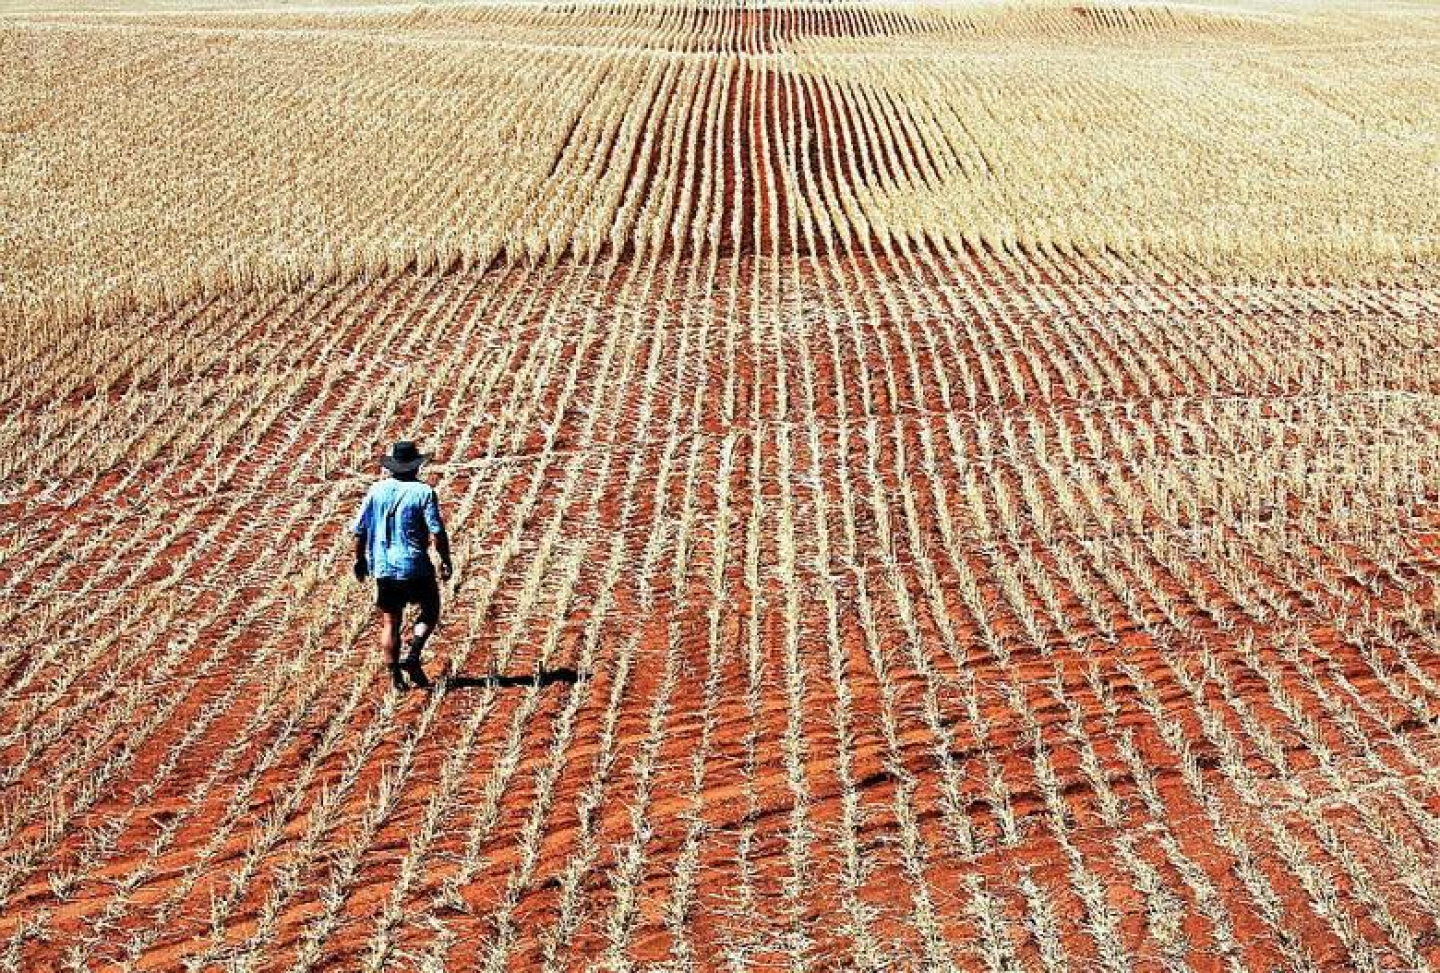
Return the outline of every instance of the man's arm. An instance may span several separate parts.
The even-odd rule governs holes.
[[[447,581],[452,577],[453,571],[449,539],[447,533],[442,532],[434,535],[434,542],[441,561],[440,573],[442,578]]]
[[[372,502],[368,493],[356,518],[351,527],[351,531],[354,536],[354,556],[353,571],[357,580],[362,581],[369,575],[367,554]]]
[[[435,547],[441,561],[441,578],[448,581],[453,573],[453,568],[449,541],[435,491],[431,489],[424,505],[426,524],[434,541]]]
[[[356,533],[354,539],[354,563],[353,568],[356,579],[362,582],[369,574],[367,555],[367,536],[363,533]]]

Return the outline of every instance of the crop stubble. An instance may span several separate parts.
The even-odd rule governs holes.
[[[536,171],[574,194],[469,252],[396,250],[395,267],[358,262],[156,294],[137,276],[132,298],[79,319],[33,317],[3,375],[6,505],[3,788],[0,930],[9,967],[526,969],[531,968],[1420,969],[1437,960],[1440,637],[1435,615],[1436,291],[1421,215],[1390,199],[1392,223],[1341,251],[1092,228],[1087,236],[1011,209],[1018,231],[974,230],[956,210],[903,209],[957,191],[954,175],[1001,169],[979,137],[968,160],[917,81],[848,79],[874,42],[962,46],[966,31],[938,14],[811,9],[595,11],[591,32],[567,39],[547,17],[500,8],[485,28],[595,49],[595,76],[640,94],[575,112]],[[377,684],[364,592],[343,578],[346,522],[382,443],[408,433],[436,446],[458,561],[434,661],[451,676],[540,676],[396,697]],[[1197,37],[1275,42],[1315,24],[1082,7],[977,24],[1095,56]],[[266,25],[298,36],[336,26],[332,14]],[[441,11],[391,25],[445,40]],[[246,39],[253,20],[205,27]],[[975,214],[1006,211],[1002,186]]]

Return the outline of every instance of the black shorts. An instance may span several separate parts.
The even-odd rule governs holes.
[[[432,574],[426,576],[404,579],[377,579],[376,607],[385,612],[402,613],[407,605],[419,605],[422,619],[432,622],[437,621],[440,609],[440,591],[436,576]]]

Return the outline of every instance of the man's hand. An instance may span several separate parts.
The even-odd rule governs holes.
[[[453,566],[451,562],[447,560],[442,562],[440,569],[440,575],[441,579],[448,582],[453,577]]]

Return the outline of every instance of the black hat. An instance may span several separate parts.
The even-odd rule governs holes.
[[[406,473],[415,471],[431,458],[431,454],[419,452],[414,442],[410,441],[398,441],[393,444],[390,454],[381,458],[381,465],[387,470],[393,473]]]

